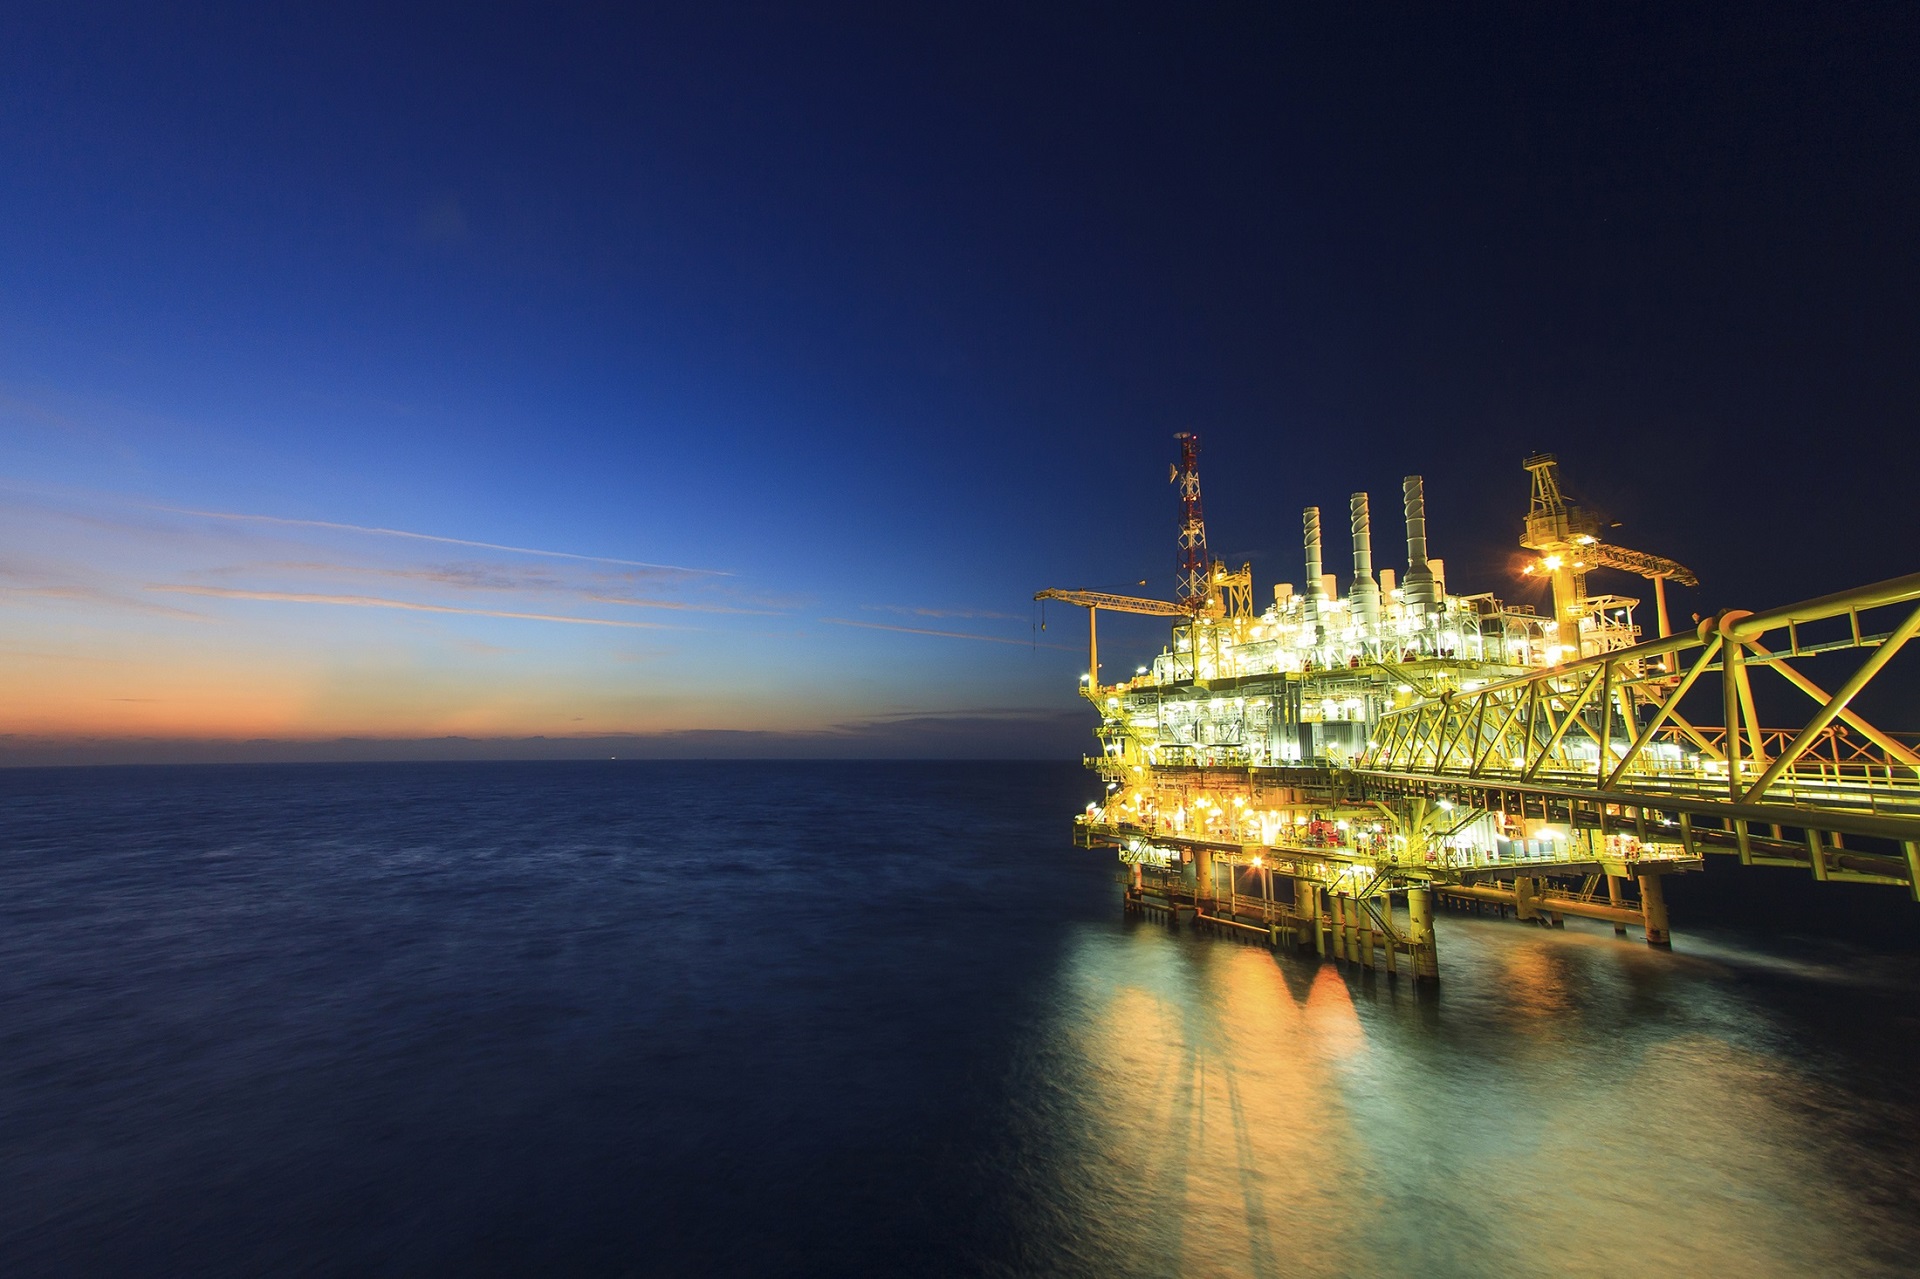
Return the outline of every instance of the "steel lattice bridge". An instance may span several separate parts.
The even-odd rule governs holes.
[[[1037,596],[1088,607],[1090,655],[1081,691],[1101,711],[1100,753],[1086,760],[1106,781],[1106,794],[1076,819],[1077,843],[1119,851],[1129,910],[1315,949],[1343,960],[1437,976],[1432,920],[1435,904],[1556,923],[1569,914],[1640,927],[1654,946],[1669,940],[1662,876],[1700,869],[1708,855],[1806,872],[1813,881],[1892,885],[1920,900],[1920,750],[1913,735],[1880,729],[1862,709],[1911,699],[1893,663],[1920,630],[1920,573],[1758,613],[1731,609],[1670,635],[1664,584],[1694,580],[1677,562],[1598,542],[1599,520],[1563,496],[1551,455],[1528,459],[1535,493],[1523,544],[1541,555],[1527,570],[1553,583],[1554,614],[1446,591],[1442,561],[1428,559],[1420,478],[1406,480],[1407,574],[1374,573],[1367,495],[1353,495],[1354,586],[1343,599],[1322,565],[1318,508],[1303,516],[1307,590],[1277,585],[1272,608],[1252,611],[1250,571],[1217,564],[1196,589],[1186,554],[1178,603],[1079,591],[1046,591]],[[1175,618],[1172,643],[1130,680],[1102,681],[1094,620],[1101,609]],[[1588,570],[1634,571],[1653,584],[1661,635],[1642,640],[1630,598],[1587,592]],[[1198,538],[1197,441],[1184,437],[1180,467],[1182,552]]]
[[[1451,687],[1383,716],[1351,775],[1367,792],[1451,796],[1479,805],[1538,803],[1603,831],[1609,820],[1632,820],[1636,831],[1673,832],[1681,851],[1731,849],[1744,863],[1800,866],[1815,878],[1905,886],[1920,900],[1920,754],[1851,708],[1920,628],[1920,573],[1758,614],[1731,610],[1700,624],[1699,629],[1464,691]],[[1752,686],[1763,675],[1777,680],[1805,704],[1807,715],[1793,728],[1760,726]],[[1831,693],[1808,673],[1817,658],[1849,650],[1864,657]],[[1701,727],[1682,714],[1683,703],[1718,707],[1724,726]],[[1849,836],[1880,850],[1847,847]]]

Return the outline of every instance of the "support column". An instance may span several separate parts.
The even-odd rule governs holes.
[[[1088,611],[1089,625],[1089,658],[1088,691],[1090,697],[1099,691],[1099,672],[1097,637],[1097,608],[1089,607]]]
[[[1664,587],[1667,575],[1662,574],[1652,577],[1656,606],[1658,638],[1667,638],[1671,633],[1670,620]],[[1677,655],[1669,653],[1662,657],[1662,669],[1669,674],[1677,673]]]
[[[1816,881],[1825,882],[1828,878],[1828,871],[1819,832],[1808,827],[1804,832],[1813,876]]]
[[[1618,910],[1623,904],[1620,878],[1609,874],[1606,878],[1610,905]],[[1616,920],[1613,925],[1615,935],[1626,935],[1626,925]]]
[[[1437,981],[1437,957],[1433,924],[1433,893],[1432,888],[1410,888],[1408,895],[1410,938],[1413,944],[1413,964],[1416,983]]]
[[[1318,884],[1301,880],[1301,885],[1306,891],[1307,912],[1312,946],[1317,956],[1325,958],[1327,954],[1327,945],[1325,931],[1322,925],[1321,890]]]
[[[1516,919],[1523,921],[1532,921],[1537,919],[1537,912],[1534,905],[1536,891],[1534,878],[1527,876],[1517,876],[1515,880],[1515,909]]]
[[[1670,948],[1670,940],[1667,911],[1660,877],[1656,875],[1639,875],[1638,880],[1640,887],[1644,926],[1648,945],[1660,948]]]
[[[1204,847],[1196,847],[1194,851],[1196,879],[1195,897],[1197,909],[1202,901],[1211,901],[1215,896],[1212,850]]]

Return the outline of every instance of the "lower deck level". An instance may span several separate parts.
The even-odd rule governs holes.
[[[1174,871],[1135,865],[1122,876],[1126,912],[1175,924],[1191,921],[1195,927],[1279,949],[1311,950],[1319,956],[1396,976],[1404,970],[1416,983],[1438,982],[1439,968],[1433,918],[1436,907],[1475,913],[1492,913],[1544,926],[1561,927],[1568,916],[1610,922],[1618,936],[1636,928],[1651,947],[1670,947],[1666,906],[1659,876],[1625,877],[1592,873],[1576,881],[1526,875],[1408,888],[1398,910],[1394,893],[1342,893],[1314,880],[1270,873],[1212,875],[1188,877]]]

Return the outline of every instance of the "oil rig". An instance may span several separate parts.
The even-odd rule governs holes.
[[[1667,610],[1666,583],[1698,584],[1678,562],[1605,542],[1606,523],[1565,494],[1553,454],[1530,456],[1523,574],[1551,584],[1552,612],[1449,589],[1443,560],[1430,555],[1422,477],[1404,478],[1405,571],[1375,567],[1369,494],[1352,493],[1348,508],[1352,567],[1345,592],[1325,562],[1320,508],[1304,509],[1302,584],[1279,582],[1256,609],[1250,564],[1233,570],[1208,554],[1195,434],[1181,433],[1170,479],[1179,493],[1177,594],[1172,602],[1082,590],[1043,590],[1034,597],[1087,607],[1090,659],[1079,690],[1099,712],[1098,754],[1087,757],[1106,792],[1075,818],[1076,844],[1118,850],[1127,912],[1203,927],[1423,981],[1437,981],[1436,906],[1559,925],[1570,915],[1637,929],[1656,948],[1671,944],[1663,881],[1721,853],[1746,866],[1796,867],[1816,881],[1901,886],[1920,901],[1920,756],[1914,735],[1883,732],[1853,709],[1861,693],[1920,629],[1920,573],[1761,612],[1728,609],[1676,633]],[[1171,618],[1168,644],[1130,678],[1103,683],[1097,646],[1100,610]],[[1649,639],[1634,618],[1640,599],[1588,591],[1593,570],[1633,573],[1652,584],[1656,634]],[[1794,690],[1797,724],[1761,726],[1752,687],[1762,677]]]

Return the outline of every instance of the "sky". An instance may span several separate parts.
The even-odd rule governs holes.
[[[1367,490],[1391,513],[1403,474],[1426,475],[1432,543],[1455,589],[1530,598],[1514,569],[1530,451],[1556,451],[1569,489],[1620,522],[1617,541],[1683,561],[1703,579],[1679,612],[1764,607],[1912,571],[1920,334],[1920,20],[1910,6],[1241,6],[124,6],[17,3],[0,20],[0,763],[631,754],[1077,757],[1093,722],[1077,695],[1085,615],[1031,602],[1043,586],[1172,595],[1174,431],[1197,430],[1211,547],[1269,584],[1298,580],[1299,509]],[[1104,659],[1131,665],[1164,641],[1162,622],[1102,616]]]

